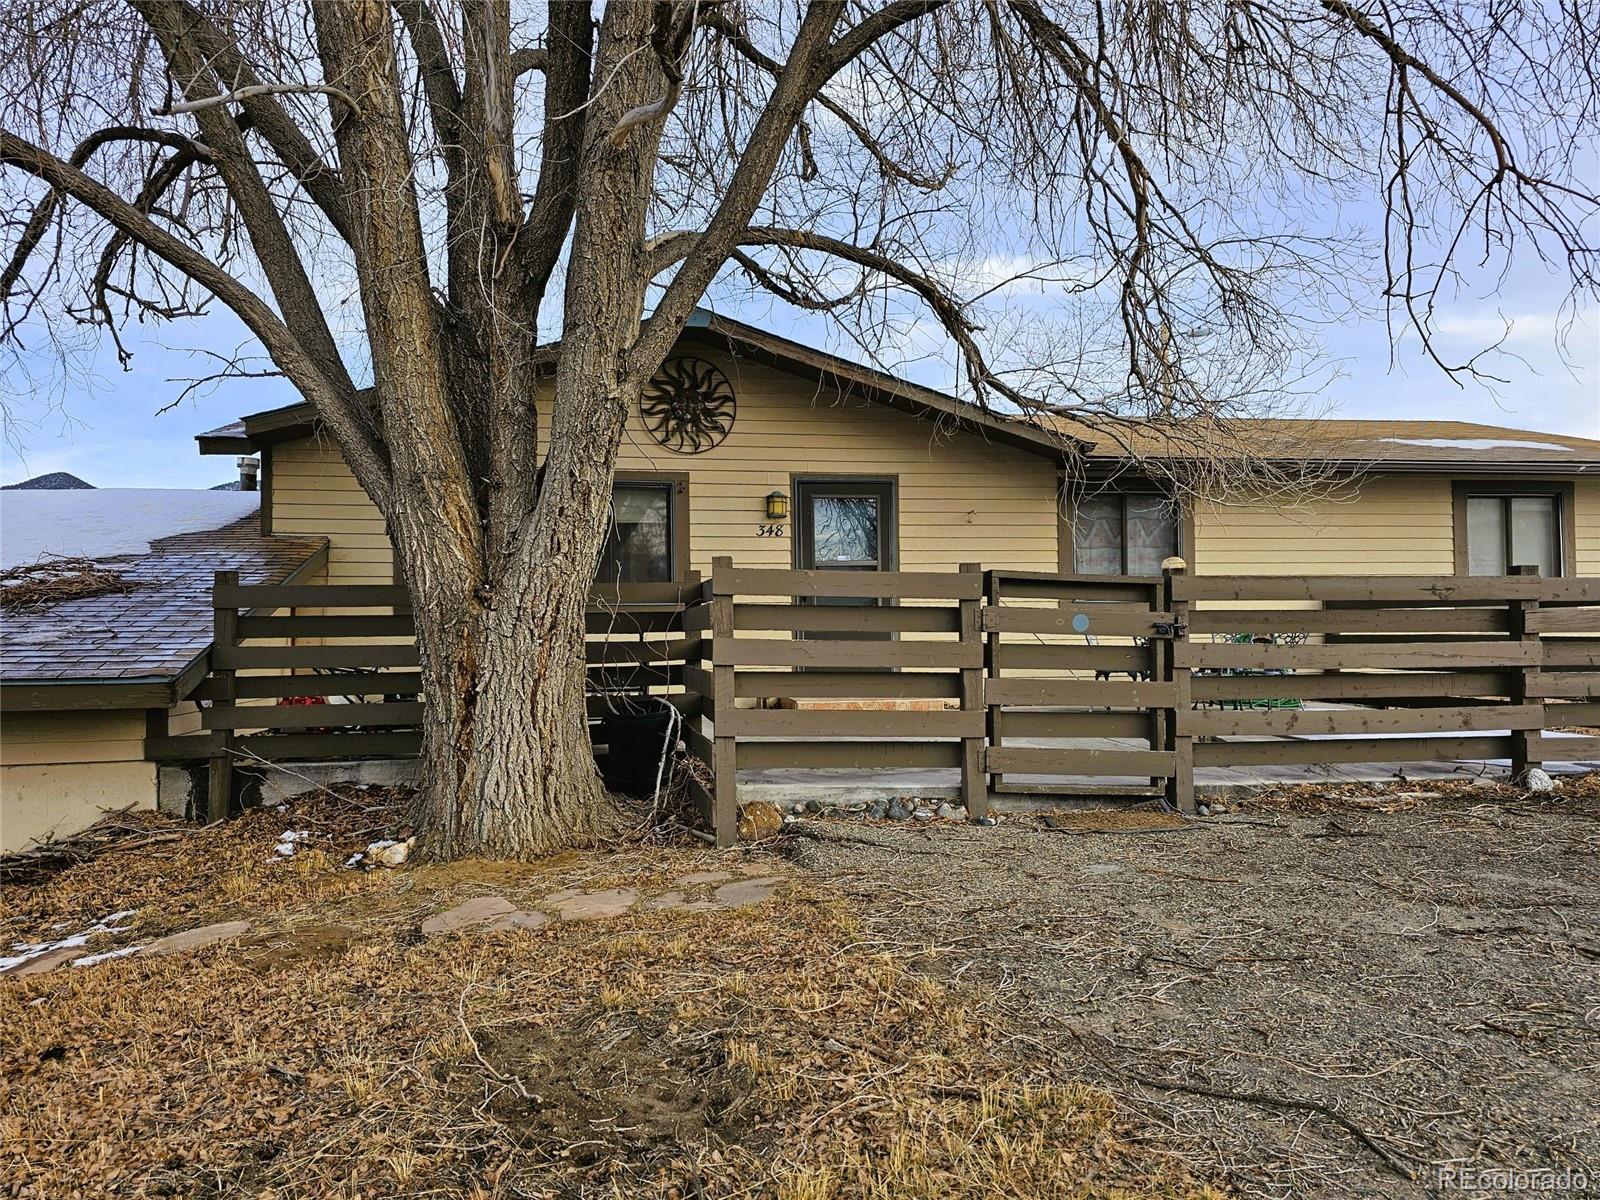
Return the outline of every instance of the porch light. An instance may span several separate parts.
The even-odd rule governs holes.
[[[773,491],[766,496],[766,515],[768,519],[773,521],[784,520],[789,516],[790,508],[790,501],[788,495],[781,491]]]

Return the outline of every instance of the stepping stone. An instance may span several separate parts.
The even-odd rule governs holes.
[[[716,889],[714,896],[716,903],[724,907],[735,908],[748,906],[763,902],[772,897],[778,885],[785,881],[780,877],[766,877],[746,879],[724,885]]]
[[[630,888],[619,888],[597,892],[559,892],[547,897],[545,903],[554,908],[562,920],[569,921],[593,920],[617,916],[627,911],[638,899],[638,892]]]
[[[687,901],[682,892],[672,891],[658,896],[647,902],[647,908],[659,911],[684,912],[689,913],[719,910],[722,906],[710,901]]]
[[[15,978],[44,973],[69,963],[85,955],[85,950],[81,947],[59,947],[36,956],[0,972],[0,975]]]
[[[422,934],[430,937],[472,929],[499,931],[515,929],[536,929],[548,923],[550,919],[546,913],[520,910],[508,900],[499,896],[484,896],[472,899],[424,921],[421,927]]]
[[[677,882],[680,886],[691,886],[726,882],[733,877],[728,871],[712,870],[693,873],[680,878]]]
[[[148,943],[139,951],[139,955],[156,955],[176,953],[197,949],[242,936],[251,930],[252,924],[246,921],[232,921],[212,924],[173,934]]]

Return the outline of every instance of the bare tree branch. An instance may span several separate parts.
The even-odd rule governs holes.
[[[237,88],[227,93],[176,102],[152,109],[152,115],[167,116],[197,112],[208,108],[231,103],[241,103],[245,100],[262,96],[301,94],[318,94],[331,96],[339,100],[352,110],[358,108],[355,99],[343,90],[323,85],[299,84],[258,84]]]
[[[365,422],[356,417],[354,396],[344,392],[323,374],[315,357],[307,353],[287,327],[261,298],[197,251],[172,236],[128,203],[82,172],[8,130],[0,129],[0,164],[23,169],[61,193],[80,199],[130,237],[206,288],[231,309],[262,342],[280,368],[311,401],[347,447],[351,467],[376,501],[386,501],[390,485],[388,468],[378,447],[371,441]]]

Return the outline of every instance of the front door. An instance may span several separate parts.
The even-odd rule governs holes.
[[[796,548],[798,569],[857,572],[895,569],[896,523],[894,483],[883,480],[828,479],[796,481],[798,520]],[[825,605],[872,606],[880,602],[871,598],[821,597],[812,602]],[[811,636],[845,639],[869,639],[889,636],[881,633],[839,631]]]

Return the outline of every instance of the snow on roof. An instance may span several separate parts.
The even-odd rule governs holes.
[[[68,556],[98,559],[151,553],[151,542],[175,535],[222,528],[258,511],[260,492],[232,492],[191,489],[109,489],[6,491],[0,498],[0,569],[37,561],[44,556]]]
[[[1445,437],[1419,438],[1389,436],[1379,440],[1390,443],[1453,449],[1474,449],[1479,450],[1502,449],[1529,449],[1545,451],[1572,452],[1573,447],[1545,441],[1489,438],[1449,438]]]

